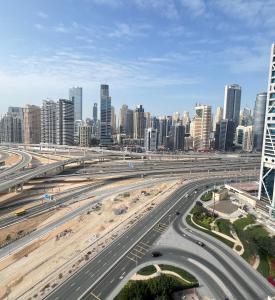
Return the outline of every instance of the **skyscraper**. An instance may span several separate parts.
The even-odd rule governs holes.
[[[231,84],[233,85],[226,85],[225,87],[224,104],[223,119],[233,120],[235,126],[236,128],[239,124],[240,109],[241,99],[241,88],[240,86],[236,84]]]
[[[216,123],[215,132],[215,148],[218,150],[224,151],[228,151],[232,150],[233,146],[234,135],[235,129],[234,123],[232,120],[224,119],[219,121],[221,122]]]
[[[216,111],[213,122],[213,129],[215,132],[216,128],[216,124],[220,123],[220,122],[223,118],[223,108],[219,106],[216,109]]]
[[[94,103],[93,108],[93,121],[95,125],[98,119],[98,107],[97,103]]]
[[[73,145],[74,141],[74,102],[70,100],[64,99],[59,99],[57,103],[56,120],[56,144],[63,145]]]
[[[112,134],[115,134],[116,132],[116,117],[115,110],[114,106],[111,106],[111,120]]]
[[[44,100],[42,104],[41,111],[41,142],[43,143],[47,143],[56,144],[56,121],[57,103],[52,100]]]
[[[268,93],[265,92],[257,94],[254,108],[253,119],[253,145],[255,150],[257,151],[261,151],[262,149],[264,131],[265,115],[266,108],[267,94]]]
[[[142,105],[138,105],[134,111],[133,120],[134,134],[134,138],[137,139],[142,139],[144,138],[145,130],[145,124],[144,109]]]
[[[129,109],[127,109],[126,119],[125,132],[126,136],[132,138],[133,136],[133,114],[134,114],[133,110]]]
[[[111,120],[112,122],[111,115],[112,115],[111,110],[111,98],[109,95],[109,86],[105,84],[102,84],[100,90],[100,143],[103,145],[108,145],[112,144],[112,127]]]
[[[261,168],[259,187],[259,195],[258,193],[259,205],[263,208],[267,208],[271,217],[271,218],[275,219],[275,44],[273,44],[271,48],[270,66],[268,83],[267,100],[265,120],[264,131],[263,147],[262,151]]]
[[[196,106],[195,111],[196,109],[196,114],[194,118],[192,124],[194,121],[193,128],[193,146],[194,150],[199,151],[208,151],[210,148],[210,141],[211,119],[211,106],[205,105],[198,105],[200,106]]]
[[[121,108],[120,107],[119,123],[119,132],[122,133],[126,133],[126,129],[127,117],[128,106],[124,104],[123,104]]]
[[[191,120],[189,114],[189,112],[185,111],[183,113],[182,121],[182,125],[186,126],[185,127],[185,134],[190,134],[190,126]]]
[[[74,106],[74,120],[82,120],[82,88],[80,87],[73,87],[69,89],[69,100],[71,100],[73,102]]]
[[[22,119],[19,115],[12,113],[8,113],[1,117],[0,122],[0,140],[1,142],[14,143],[22,143]]]
[[[145,142],[144,140],[145,150],[148,151],[155,151],[157,150],[158,142],[158,134],[157,129],[151,128],[146,128],[145,131]]]
[[[41,109],[41,142],[44,143],[56,144],[65,145],[72,145],[74,142],[74,102],[70,100],[64,99],[60,99],[56,102],[51,100],[44,100]]]
[[[40,143],[41,139],[41,110],[39,106],[31,105],[26,105],[23,109],[23,140],[25,144],[36,144]]]

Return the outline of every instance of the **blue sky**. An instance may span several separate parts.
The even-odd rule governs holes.
[[[93,102],[99,100],[99,83],[109,83],[113,104],[117,109],[124,103],[129,105],[144,104],[145,110],[157,115],[170,114],[174,111],[182,112],[186,110],[193,112],[195,103],[209,104],[215,107],[223,104],[224,84],[237,83],[243,87],[242,106],[253,107],[256,94],[267,89],[267,82],[270,46],[275,40],[275,0],[97,0],[7,0],[1,1],[0,20],[1,45],[0,50],[0,113],[6,112],[8,106],[22,106],[28,103],[40,105],[43,99],[48,98],[55,99],[68,97],[68,88],[72,86],[82,86],[84,95],[84,117],[91,116]]]

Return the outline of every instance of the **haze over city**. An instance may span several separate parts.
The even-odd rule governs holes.
[[[253,107],[257,92],[266,91],[270,45],[274,39],[273,29],[275,22],[275,1],[221,1],[156,0],[110,1],[106,0],[56,1],[51,0],[40,3],[34,0],[24,1],[24,6],[20,1],[12,0],[1,3],[0,20],[0,31],[2,39],[0,54],[0,98],[0,113],[6,112],[8,106],[22,106],[28,103],[39,105],[43,99],[68,98],[68,88],[72,86],[83,86],[84,116],[89,118],[92,107],[92,103],[99,100],[99,84],[104,83],[110,84],[113,103],[117,110],[124,102],[131,106],[142,103],[146,110],[158,115],[186,110],[192,112],[195,103],[211,104],[213,108],[218,105],[222,105],[225,84],[236,83],[242,85],[242,106]]]

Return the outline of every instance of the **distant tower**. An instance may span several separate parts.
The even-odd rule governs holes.
[[[93,108],[93,120],[94,124],[97,122],[98,118],[98,107],[97,103],[94,103]]]
[[[266,108],[267,94],[268,93],[265,92],[257,94],[255,104],[253,116],[253,145],[255,150],[257,151],[261,151],[262,149],[264,130],[265,116]]]
[[[82,120],[82,88],[80,87],[73,87],[69,89],[69,100],[71,100],[73,102],[74,106],[74,120]]]
[[[226,85],[225,87],[224,104],[223,119],[233,120],[234,124],[236,128],[239,124],[240,111],[241,99],[241,88],[240,86],[236,84],[231,84],[233,85]]]
[[[134,127],[134,138],[137,139],[142,139],[144,138],[145,130],[145,122],[144,109],[142,105],[138,105],[135,110],[134,113],[133,123]]]
[[[205,105],[200,105],[195,108],[196,110],[196,114],[194,118],[192,124],[194,121],[193,128],[194,150],[201,151],[208,151],[210,148],[210,141],[211,119],[211,106]]]
[[[100,90],[100,143],[103,145],[111,145],[112,143],[112,133],[111,114],[112,116],[111,109],[111,98],[109,95],[109,86],[105,84],[102,84]]]

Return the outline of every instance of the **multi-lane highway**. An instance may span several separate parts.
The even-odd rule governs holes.
[[[64,299],[68,298],[75,299],[108,299],[116,287],[121,282],[121,278],[128,278],[135,266],[149,259],[152,246],[161,234],[161,231],[156,230],[160,224],[166,224],[166,226],[174,219],[183,217],[177,216],[177,212],[186,212],[195,199],[194,191],[201,189],[202,184],[214,184],[223,183],[225,179],[205,179],[199,181],[190,183],[172,194],[168,199],[157,207],[104,250],[78,272],[74,274],[46,298],[49,299]],[[225,299],[225,296],[231,296],[233,295],[234,299],[264,299],[270,295],[275,295],[274,289],[266,282],[253,275],[256,272],[246,264],[242,265],[244,272],[249,275],[251,282],[245,283],[240,277],[239,270],[234,268],[233,264],[229,269],[229,275],[219,273],[215,266],[211,266],[199,256],[187,254],[183,252],[175,252],[176,256],[191,257],[195,260],[198,259],[203,265],[222,276],[223,283],[231,293],[228,295],[220,288],[212,291],[214,295],[217,299]],[[169,255],[164,252],[162,257],[169,260]],[[212,281],[207,282],[212,287],[214,283],[212,277]],[[202,280],[207,281],[207,277],[206,274]],[[227,263],[237,264],[234,260]],[[167,253],[172,252],[169,248]],[[227,259],[231,260],[230,255]],[[217,281],[215,284],[220,285]]]
[[[32,159],[32,157],[28,152],[16,150],[6,150],[2,148],[1,149],[1,153],[8,154],[6,155],[14,154],[18,155],[20,157],[20,161],[17,163],[5,169],[0,172],[0,178],[2,179],[7,177],[10,175],[22,170],[26,167],[28,166]]]

